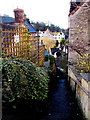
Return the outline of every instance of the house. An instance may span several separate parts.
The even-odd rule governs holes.
[[[3,23],[9,25],[17,26],[20,25],[24,27],[24,26],[28,26],[30,34],[35,35],[37,34],[37,32],[33,27],[29,21],[26,17],[25,13],[24,15],[24,10],[22,9],[18,9],[18,8],[14,10],[14,12],[15,18],[8,16],[1,16],[2,22]]]
[[[54,40],[58,40],[59,43],[60,41],[60,39],[63,38],[65,39],[65,36],[63,32],[52,32],[52,37],[53,35]]]
[[[53,39],[52,34],[52,33],[47,27],[47,30],[45,31],[39,31],[39,35],[41,37],[39,38],[48,37]]]
[[[31,61],[38,64],[38,66],[42,66],[44,62],[44,52],[45,48],[42,44],[40,45],[38,41],[39,37],[38,35],[37,37],[37,32],[33,27],[30,22],[29,19],[27,19],[23,9],[18,9],[18,8],[14,10],[14,12],[15,18],[14,18],[7,16],[1,16],[0,22],[2,23],[0,23],[2,30],[2,46],[3,50],[2,52],[8,57],[14,56],[30,60]]]
[[[65,36],[63,32],[51,32],[47,27],[47,30],[45,31],[39,31],[40,40],[41,44],[45,39],[46,38],[50,39],[51,41],[51,39],[55,41],[54,43],[55,43],[57,39],[59,43],[60,41],[60,39],[63,38],[65,39]]]
[[[60,39],[63,38],[65,39],[65,36],[63,32],[51,32],[47,27],[47,30],[45,31],[39,31],[39,35],[41,39],[47,36],[48,37],[56,41],[57,39],[59,43],[60,41]]]
[[[40,37],[39,42],[44,44],[47,51],[50,52],[51,52],[51,48],[55,47],[56,41],[60,42],[60,39],[63,38],[65,39],[65,36],[63,32],[51,32],[47,27],[47,30],[45,31],[39,31],[39,35]],[[59,44],[58,48],[60,46]]]

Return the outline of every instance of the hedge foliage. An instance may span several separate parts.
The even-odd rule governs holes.
[[[30,100],[40,100],[42,101],[47,98],[48,94],[48,88],[49,78],[48,74],[45,70],[44,68],[37,67],[35,64],[29,61],[16,58],[14,59],[8,59],[4,58],[2,61],[2,75],[3,85],[2,83],[3,87],[3,100],[6,101],[11,102],[19,100],[29,101]]]
[[[53,67],[51,66],[55,63],[55,59],[54,56],[50,55],[45,55],[44,60],[45,61],[51,60],[50,61],[50,66]]]

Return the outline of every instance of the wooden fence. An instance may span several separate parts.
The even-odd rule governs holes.
[[[2,23],[2,53],[6,54],[5,55],[5,56],[10,57],[14,56],[17,57],[27,59],[33,62],[38,62],[39,52],[38,38],[39,39],[37,36],[31,36],[28,32],[28,26],[23,27],[17,26],[5,25],[5,24],[3,25]]]
[[[40,66],[42,66],[44,62],[44,55],[45,45],[39,45],[39,56],[38,61],[39,59],[38,64]]]

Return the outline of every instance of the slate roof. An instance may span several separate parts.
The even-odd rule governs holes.
[[[45,49],[44,54],[47,55],[52,55],[47,51]]]
[[[15,21],[15,18],[14,18],[7,16],[1,16],[2,20],[2,23],[10,23]],[[25,20],[24,25],[28,25],[29,27],[29,32],[34,33],[36,33],[36,30],[34,30],[33,26],[26,21]]]
[[[78,2],[81,0],[76,0],[76,2],[71,2],[70,9],[70,13],[74,10],[76,10],[74,9],[78,7],[76,6],[80,6],[81,2]],[[83,3],[83,0],[82,1]]]
[[[25,20],[24,25],[28,25],[29,27],[29,32],[36,33],[36,31],[31,24],[30,24],[26,21]]]
[[[2,23],[13,22],[15,21],[15,19],[11,17],[5,16],[0,17],[2,18]]]

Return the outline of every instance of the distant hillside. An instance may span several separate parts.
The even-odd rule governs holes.
[[[31,23],[37,32],[38,31],[41,30],[39,31],[44,31],[48,28],[50,31],[55,32],[55,31],[60,32],[61,30],[62,29],[58,26],[53,25],[55,24],[50,24],[49,26],[47,25],[43,22],[35,22],[37,23],[33,22]]]

